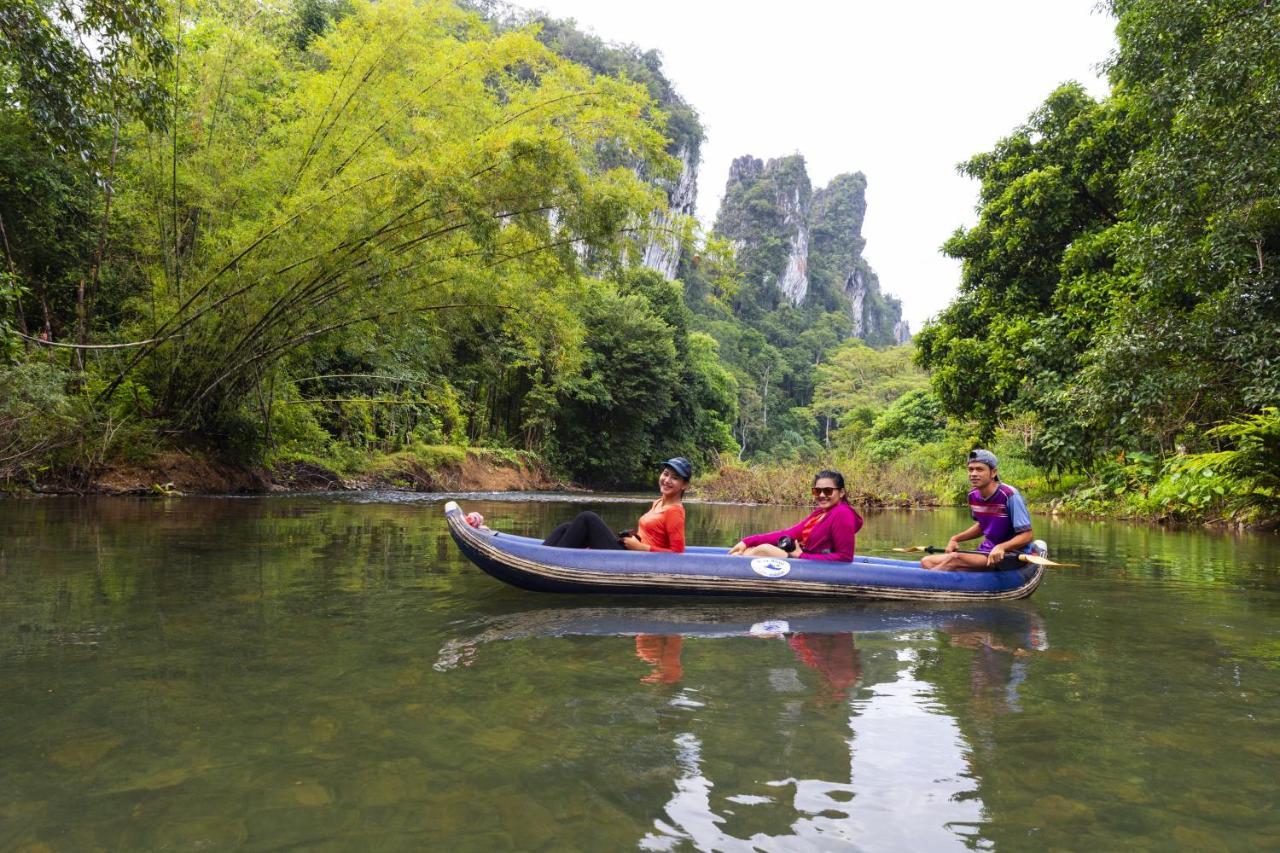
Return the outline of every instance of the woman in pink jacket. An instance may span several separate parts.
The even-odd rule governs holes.
[[[802,521],[791,528],[745,537],[729,551],[729,555],[783,557],[841,562],[851,562],[854,556],[856,535],[863,524],[863,519],[847,501],[844,477],[838,472],[824,469],[815,476],[812,492],[816,505],[814,511]]]

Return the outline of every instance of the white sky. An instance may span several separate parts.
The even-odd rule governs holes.
[[[748,153],[763,159],[802,152],[815,190],[840,172],[864,171],[868,180],[865,255],[879,276],[883,290],[901,298],[913,332],[951,300],[959,280],[959,265],[937,251],[957,226],[974,224],[977,184],[956,174],[954,165],[989,147],[1025,119],[1059,83],[1077,79],[1097,98],[1108,92],[1097,68],[1115,47],[1113,20],[1094,9],[1098,0],[920,0],[916,2],[789,0],[768,3],[707,0],[527,0],[523,4],[568,19],[608,41],[632,43],[662,52],[665,71],[683,97],[698,110],[706,130],[699,181],[699,218],[709,226],[715,219],[732,158]]]

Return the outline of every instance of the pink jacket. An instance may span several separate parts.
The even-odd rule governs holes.
[[[851,562],[854,558],[856,534],[863,525],[863,518],[848,504],[840,501],[829,512],[811,531],[801,557],[805,559]],[[785,534],[797,540],[806,522],[815,515],[820,514],[822,510],[815,509],[811,514],[791,528],[744,537],[742,541],[748,547],[763,544],[776,544],[779,537]]]

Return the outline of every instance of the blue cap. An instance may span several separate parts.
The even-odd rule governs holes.
[[[671,468],[678,476],[687,481],[691,479],[693,470],[690,461],[683,457],[674,457],[663,463],[663,468]]]
[[[970,452],[968,458],[968,462],[978,462],[986,465],[994,471],[998,466],[997,457],[990,451],[983,449],[975,449]]]

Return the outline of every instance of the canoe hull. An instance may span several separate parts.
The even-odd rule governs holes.
[[[1042,580],[1043,567],[1028,565],[1016,570],[989,572],[935,572],[923,570],[915,562],[859,557],[852,563],[729,557],[723,548],[694,547],[681,554],[648,554],[635,552],[550,548],[533,539],[478,530],[467,525],[461,508],[451,500],[445,509],[451,535],[464,556],[488,574],[512,586],[537,592],[717,596],[811,597],[874,600],[953,601],[1021,599],[1030,596]]]

